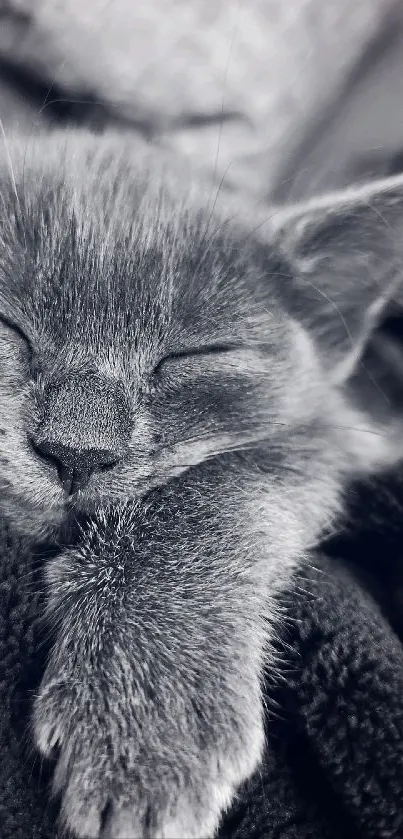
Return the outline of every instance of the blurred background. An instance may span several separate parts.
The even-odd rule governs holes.
[[[403,171],[403,6],[400,0],[0,0],[0,115],[7,136],[15,130],[29,134],[49,125],[90,125],[99,132],[109,125],[120,126],[178,150],[228,188],[246,190],[259,200],[291,201],[375,175]]]

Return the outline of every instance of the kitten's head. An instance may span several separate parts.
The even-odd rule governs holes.
[[[21,529],[39,539],[61,525],[72,510],[87,512],[104,503],[138,497],[199,463],[234,452],[260,450],[271,453],[273,480],[285,475],[284,461],[312,473],[312,461],[331,463],[337,476],[364,464],[381,466],[398,452],[400,429],[391,409],[381,411],[377,390],[366,393],[367,376],[356,374],[379,314],[397,288],[391,246],[400,257],[397,232],[403,213],[403,185],[381,186],[378,197],[363,192],[342,203],[339,199],[272,222],[269,236],[216,213],[213,196],[206,195],[156,154],[144,149],[132,150],[125,140],[57,134],[11,150],[14,174],[4,162],[1,172],[2,217],[0,226],[0,508]],[[397,430],[385,437],[385,425]]]

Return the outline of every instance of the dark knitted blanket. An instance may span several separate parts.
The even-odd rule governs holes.
[[[385,484],[356,496],[371,526],[357,527],[355,532],[326,546],[326,553],[312,557],[312,565],[299,573],[283,600],[285,615],[280,652],[284,664],[282,673],[267,676],[267,753],[263,767],[245,788],[221,829],[219,839],[390,839],[403,836],[403,528],[392,510],[398,490]],[[0,758],[0,839],[57,839],[56,805],[50,802],[48,791],[50,771],[34,753],[29,733],[29,715],[32,695],[40,679],[46,652],[46,635],[37,617],[42,611],[40,575],[43,556],[32,554],[3,527],[0,581]],[[377,520],[370,512],[376,508]]]

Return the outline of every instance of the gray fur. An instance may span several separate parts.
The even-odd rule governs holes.
[[[54,535],[77,515],[86,517],[79,548],[68,549],[47,565],[48,617],[55,642],[34,708],[34,738],[43,755],[59,748],[54,787],[62,792],[62,819],[79,837],[210,838],[240,784],[258,767],[264,743],[261,681],[264,663],[276,667],[269,645],[279,618],[272,599],[340,511],[343,489],[356,473],[382,467],[401,454],[402,431],[393,411],[375,421],[353,373],[381,311],[398,289],[396,277],[385,272],[385,259],[374,260],[384,236],[379,207],[400,206],[403,183],[379,185],[376,213],[366,192],[349,197],[347,207],[332,199],[333,215],[320,206],[283,220],[279,214],[254,234],[245,217],[229,219],[174,160],[122,138],[56,134],[11,148],[13,169],[3,162],[1,194],[4,210],[0,224],[0,345],[1,511],[34,541]],[[67,501],[54,464],[31,447],[31,437],[39,448],[46,440],[82,453],[100,448],[118,451],[119,459],[106,472],[94,471],[86,487]],[[357,216],[370,232],[352,247],[350,222]],[[355,282],[343,294],[337,280],[347,261]],[[312,219],[330,218],[325,239],[312,236]],[[333,339],[341,317],[349,339],[339,345]],[[330,301],[337,291],[337,309]]]

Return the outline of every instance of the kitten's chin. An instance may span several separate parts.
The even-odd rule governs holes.
[[[25,538],[34,543],[68,538],[69,532],[75,532],[76,524],[82,519],[96,515],[102,509],[114,505],[125,504],[138,501],[150,492],[150,482],[145,482],[141,487],[136,488],[137,492],[125,493],[118,493],[114,496],[110,491],[104,495],[98,491],[96,495],[89,490],[80,491],[75,495],[65,499],[64,503],[48,505],[36,503],[34,504],[18,495],[0,496],[0,517],[4,518],[16,534]],[[162,482],[154,481],[155,485],[159,486]]]

